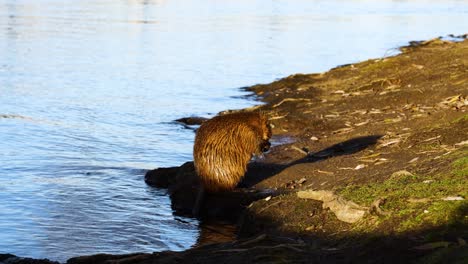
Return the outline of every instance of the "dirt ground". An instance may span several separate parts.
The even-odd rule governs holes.
[[[198,246],[182,252],[166,252],[115,256],[101,255],[70,259],[69,263],[322,263],[468,263],[468,114],[468,41],[465,36],[455,43],[438,39],[421,42],[412,42],[410,46],[400,48],[402,53],[392,57],[372,59],[359,63],[341,66],[324,73],[293,75],[269,84],[247,87],[264,104],[245,111],[260,110],[267,113],[273,126],[273,147],[268,153],[251,164],[244,181],[236,192],[208,197],[202,215],[204,229]],[[189,214],[197,186],[191,162],[180,167],[156,170],[149,173],[147,179],[148,184],[169,188],[175,211],[181,214]],[[308,198],[303,195],[316,195],[318,190],[332,198]],[[359,216],[351,220],[342,220],[355,213]]]

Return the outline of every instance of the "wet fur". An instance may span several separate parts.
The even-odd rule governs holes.
[[[248,163],[253,155],[259,155],[264,151],[268,149],[270,145],[269,140],[271,136],[271,130],[267,118],[263,113],[257,112],[249,112],[247,113],[236,113],[217,116],[203,123],[198,130],[196,135],[194,149],[194,161],[196,171],[206,191],[215,192],[230,190],[236,187],[243,177],[246,171]]]

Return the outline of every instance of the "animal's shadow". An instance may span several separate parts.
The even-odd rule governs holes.
[[[311,163],[320,161],[335,157],[337,156],[348,155],[364,150],[370,146],[375,145],[382,136],[380,135],[372,135],[370,136],[365,136],[353,138],[336,144],[316,152],[312,153],[308,153],[308,155],[304,157],[288,164],[276,164],[257,162],[253,162],[248,165],[248,169],[243,180],[239,185],[239,187],[244,187],[249,188],[260,182],[280,173],[282,171],[292,166],[303,163]]]

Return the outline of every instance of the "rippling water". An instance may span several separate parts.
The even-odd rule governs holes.
[[[225,109],[251,106],[254,102],[242,98],[244,94],[238,87],[267,82],[293,73],[323,71],[337,65],[396,53],[394,48],[411,40],[426,39],[441,35],[466,33],[468,26],[468,1],[382,1],[235,0],[175,0],[143,1],[103,0],[87,1],[29,0],[2,0],[0,4],[0,252],[33,257],[46,257],[62,261],[70,257],[85,254],[143,252],[186,249],[195,243],[199,232],[196,220],[173,217],[169,200],[164,191],[148,187],[143,182],[144,170],[156,167],[177,165],[191,159],[193,133],[170,121],[192,115],[209,115]]]

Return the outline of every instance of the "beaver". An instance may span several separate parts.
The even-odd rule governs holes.
[[[268,151],[270,147],[271,129],[267,116],[261,112],[240,112],[216,116],[202,123],[196,134],[193,154],[196,173],[201,181],[202,187],[200,192],[194,209],[194,213],[198,212],[199,201],[205,190],[209,192],[215,192],[228,191],[234,189],[241,180],[246,172],[248,163],[254,155],[260,155],[264,152]]]

